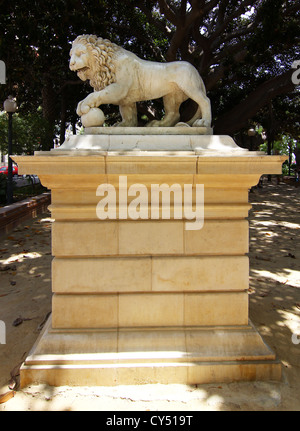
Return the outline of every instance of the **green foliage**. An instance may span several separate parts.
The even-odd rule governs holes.
[[[289,151],[289,146],[292,142],[290,137],[288,136],[283,135],[281,138],[273,142],[272,149],[273,154],[275,154],[288,155],[290,150]],[[268,147],[268,143],[266,142],[262,144],[261,143],[259,150],[262,151],[267,152]]]
[[[46,132],[47,126],[46,120],[42,117],[41,112],[31,113],[21,115],[17,114],[13,114],[13,154],[33,154],[34,151],[39,149]],[[0,151],[5,154],[8,149],[8,120],[7,116],[4,112],[0,114]]]
[[[64,129],[64,123],[74,123],[79,120],[75,112],[77,103],[91,91],[88,83],[84,84],[68,69],[69,52],[72,41],[80,34],[88,33],[107,38],[146,59],[160,61],[184,60],[192,63],[203,77],[212,103],[214,122],[218,127],[218,132],[233,133],[245,128],[250,120],[264,124],[267,117],[265,107],[271,99],[276,107],[277,134],[289,133],[295,136],[299,131],[299,124],[295,118],[299,101],[299,90],[279,81],[270,90],[269,83],[285,74],[295,59],[300,59],[299,40],[300,3],[284,0],[237,0],[201,1],[169,0],[113,0],[67,0],[23,0],[19,2],[12,0],[1,3],[0,49],[0,59],[5,61],[7,68],[7,85],[0,86],[0,102],[11,93],[17,97],[19,109],[19,119],[23,118],[28,130],[30,120],[34,125],[36,112],[41,107],[40,114],[45,121],[41,128],[43,134],[41,141],[43,150],[51,147],[54,134]],[[109,117],[107,123],[111,124],[118,116],[117,107],[110,105],[103,110]],[[30,152],[37,144],[38,136],[34,134],[31,139],[34,143],[27,143],[24,148]],[[161,104],[154,102],[151,107],[155,116],[161,114]],[[145,104],[139,104],[140,118],[150,118],[145,109]],[[24,144],[21,131],[15,145]],[[187,103],[183,111],[190,109]],[[29,131],[34,133],[34,126]]]

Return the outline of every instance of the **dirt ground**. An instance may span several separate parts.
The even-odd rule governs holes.
[[[257,411],[264,410],[273,411],[300,410],[300,189],[284,183],[277,185],[275,179],[269,184],[265,178],[263,188],[254,189],[248,196],[254,207],[250,212],[250,276],[249,297],[250,317],[268,345],[273,349],[282,364],[283,376],[281,382],[260,382],[200,385],[196,386],[176,385],[152,385],[105,387],[52,387],[45,385],[32,385],[16,390],[13,398],[5,400],[9,395],[1,398],[0,411],[47,411],[63,410],[74,411],[92,410],[107,411],[198,411],[204,410]],[[13,387],[15,382],[10,377],[18,375],[18,367],[25,358],[38,336],[44,320],[51,309],[51,219],[49,214],[44,214],[38,218],[22,224],[7,236],[0,238],[0,319],[6,324],[6,344],[0,344],[0,394],[10,394],[9,384]]]

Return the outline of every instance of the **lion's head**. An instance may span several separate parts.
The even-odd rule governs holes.
[[[70,59],[69,66],[72,71],[76,71],[80,79],[84,81],[89,80],[91,85],[96,91],[100,91],[110,84],[115,83],[115,71],[114,56],[120,49],[118,46],[106,39],[103,39],[94,35],[80,35],[72,42],[72,48],[70,52]]]

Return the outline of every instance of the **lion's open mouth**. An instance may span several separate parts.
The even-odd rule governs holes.
[[[88,67],[82,67],[84,68],[80,68],[76,70],[77,73],[84,72],[85,72],[90,68]]]

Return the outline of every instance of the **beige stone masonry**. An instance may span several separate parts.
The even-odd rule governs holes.
[[[201,257],[193,256],[164,257],[113,257],[91,258],[77,258],[75,266],[73,258],[54,258],[52,264],[52,289],[54,293],[83,293],[87,294],[104,293],[129,293],[133,292],[194,291],[200,292],[213,291],[240,291],[248,289],[248,258],[244,256],[207,256]],[[115,265],[119,267],[115,272]]]
[[[185,135],[158,134],[140,138],[132,132],[129,138],[113,131],[109,136],[93,130],[91,135],[70,140],[63,149],[46,152],[38,152],[33,156],[14,156],[21,174],[38,174],[43,185],[51,189],[52,202],[50,207],[54,220],[52,231],[52,315],[21,369],[21,384],[46,382],[52,385],[105,385],[151,383],[180,383],[193,384],[226,381],[280,378],[280,366],[272,352],[249,322],[248,313],[248,277],[249,273],[248,250],[248,190],[257,183],[262,174],[279,174],[285,157],[264,155],[238,148],[230,137],[197,134],[191,130]],[[173,218],[178,213],[172,195],[170,201],[170,219],[164,218],[162,204],[158,204],[158,219],[151,219],[151,188],[153,184],[179,185],[182,190],[187,183],[193,190],[192,205],[196,208],[195,194],[197,185],[204,184],[204,223],[199,230],[187,230],[187,217]],[[142,184],[146,188],[148,199],[147,218],[134,220],[119,214],[124,209],[119,200],[119,192],[127,193],[133,184]],[[116,190],[116,218],[100,220],[95,209],[101,198],[96,193],[98,186],[109,183]],[[127,185],[123,191],[121,179],[125,177]],[[135,197],[127,195],[127,205]],[[143,149],[146,140],[150,148]]]
[[[54,258],[52,262],[52,290],[56,293],[102,293],[123,292],[152,291],[151,269],[152,263],[150,257],[105,257],[99,258],[77,258],[74,266],[74,259],[70,258]],[[117,264],[118,271],[114,271]]]
[[[242,255],[248,252],[248,224],[246,220],[207,220],[201,230],[190,231],[186,230],[184,222],[179,220],[158,220],[154,222],[150,220],[104,221],[97,220],[92,222],[85,221],[56,222],[53,227],[52,240],[53,254],[58,257],[77,256],[112,256],[141,255],[145,256],[152,255]],[[236,241],[232,241],[232,234],[236,234]],[[76,236],[76,241],[71,240]]]
[[[204,291],[221,291],[225,290],[229,291],[244,290],[248,289],[248,258],[245,256],[235,257],[237,256],[213,256],[207,257],[190,256],[186,257],[152,257],[152,291],[195,291],[199,292]]]

